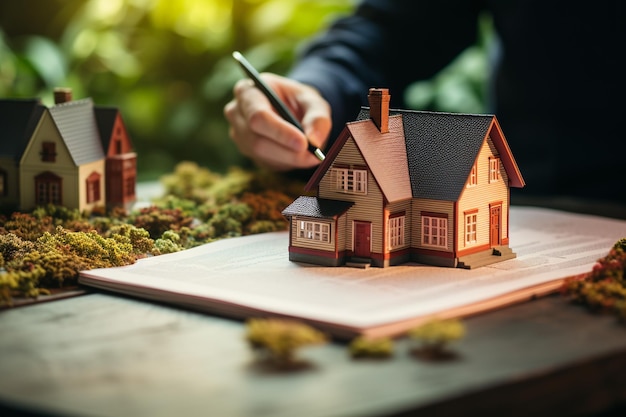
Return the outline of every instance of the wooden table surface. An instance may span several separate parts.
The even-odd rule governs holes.
[[[592,315],[556,294],[466,319],[467,337],[454,345],[456,358],[438,362],[424,362],[410,354],[409,339],[397,339],[395,356],[388,360],[351,360],[344,342],[301,350],[298,356],[310,362],[310,367],[294,372],[279,372],[259,365],[243,339],[244,327],[240,321],[198,313],[164,305],[96,292],[77,297],[0,311],[0,415],[105,416],[292,416],[377,416],[384,415],[503,416],[537,416],[586,415],[626,404],[626,328],[613,317]]]

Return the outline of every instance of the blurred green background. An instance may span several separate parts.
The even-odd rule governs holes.
[[[228,128],[222,113],[223,106],[231,99],[233,84],[243,76],[231,57],[232,50],[241,50],[260,71],[287,72],[299,46],[337,17],[350,11],[356,0],[33,0],[5,1],[0,2],[0,97],[40,97],[47,106],[53,104],[52,91],[57,86],[72,87],[75,99],[91,97],[97,105],[111,105],[120,108],[138,154],[139,181],[151,180],[171,171],[179,161],[193,161],[219,173],[233,166],[248,166],[228,137]],[[484,86],[487,76],[485,54],[491,35],[490,20],[481,17],[482,36],[478,44],[468,50],[432,80],[417,83],[409,90],[407,99],[412,108],[449,111],[484,112]]]

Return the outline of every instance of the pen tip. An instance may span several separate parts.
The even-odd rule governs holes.
[[[237,59],[238,61],[242,55],[241,54],[239,51],[233,51],[232,54],[233,58]]]
[[[323,161],[325,160],[325,156],[323,152],[318,148],[316,148],[314,152],[315,156],[321,161]]]

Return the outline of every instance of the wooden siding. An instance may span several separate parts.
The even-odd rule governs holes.
[[[477,158],[477,185],[470,187],[465,187],[459,200],[457,218],[458,229],[457,234],[457,251],[490,244],[490,203],[502,202],[501,219],[501,239],[506,240],[508,236],[508,217],[509,205],[508,176],[500,160],[500,179],[496,182],[489,183],[489,158],[494,156],[499,157],[492,140],[488,137],[483,144]],[[476,243],[465,244],[465,212],[477,209],[477,230]]]
[[[411,237],[412,247],[415,248],[432,250],[436,251],[453,252],[453,236],[454,238],[453,224],[454,202],[423,199],[413,199],[412,204],[412,225],[413,225]],[[444,214],[448,216],[447,237],[447,246],[445,249],[431,246],[426,246],[422,245],[421,237],[422,227],[422,217],[421,213],[424,211],[427,212]]]
[[[355,203],[346,215],[345,248],[353,251],[353,221],[366,221],[371,222],[371,232],[372,236],[371,249],[373,253],[384,253],[383,220],[383,197],[380,189],[369,169],[367,175],[367,194],[363,195],[336,191],[332,182],[332,165],[319,182],[318,197],[323,198],[346,201],[351,201]],[[349,137],[333,163],[343,167],[353,167],[361,170],[366,164],[353,139]]]

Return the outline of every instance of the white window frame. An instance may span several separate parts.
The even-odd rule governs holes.
[[[491,157],[489,160],[489,183],[497,182],[500,178],[500,158],[498,157]]]
[[[439,248],[447,248],[448,238],[448,219],[444,217],[430,216],[422,215],[422,229],[421,231],[422,245]]]
[[[316,221],[306,220],[298,220],[298,239],[310,241],[316,241],[324,243],[330,243],[331,235],[330,231],[332,226],[329,223]]]
[[[339,168],[335,167],[333,169],[334,179],[335,177],[334,186],[335,190],[345,193],[367,195],[367,169],[359,169]]]
[[[472,167],[469,176],[467,186],[468,188],[477,186],[477,163],[475,162]]]
[[[474,213],[469,213],[465,215],[465,245],[471,245],[477,243],[477,212],[472,212]]]
[[[391,250],[405,246],[405,227],[406,215],[400,215],[398,216],[390,217],[388,220],[388,249]]]

